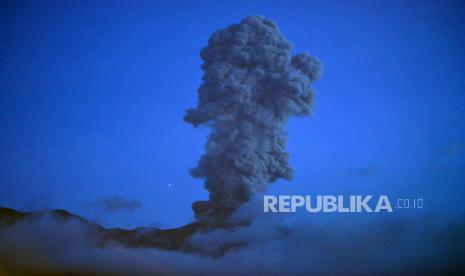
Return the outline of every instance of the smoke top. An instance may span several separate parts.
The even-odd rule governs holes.
[[[198,103],[196,108],[188,109],[184,120],[194,126],[208,125],[212,130],[205,148],[205,153],[191,173],[195,177],[205,179],[205,186],[210,193],[208,201],[197,201],[192,205],[198,220],[223,221],[243,203],[249,200],[254,193],[264,191],[269,184],[280,178],[288,180],[292,179],[292,170],[288,163],[289,155],[285,152],[286,138],[285,124],[289,116],[305,116],[311,114],[314,96],[311,83],[320,78],[322,71],[320,61],[306,53],[295,55],[291,54],[292,44],[282,35],[274,22],[260,16],[252,16],[212,34],[206,47],[202,49],[200,54],[203,61],[202,69],[204,70],[203,82],[198,90]]]

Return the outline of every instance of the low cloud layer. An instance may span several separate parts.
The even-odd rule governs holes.
[[[188,273],[207,274],[244,274],[260,273],[281,274],[299,273],[322,275],[426,274],[457,273],[465,271],[461,258],[465,255],[465,217],[445,221],[439,216],[428,214],[407,217],[346,215],[338,217],[303,214],[266,214],[260,211],[260,201],[256,199],[243,206],[232,218],[239,220],[253,220],[249,226],[226,230],[220,229],[211,232],[194,234],[189,242],[192,247],[203,249],[203,255],[164,251],[153,248],[129,248],[116,243],[103,247],[95,247],[93,241],[95,235],[84,222],[73,218],[65,221],[46,216],[34,222],[22,221],[12,225],[0,227],[0,272],[15,273],[41,272],[46,273],[57,272],[131,274],[183,274]],[[234,245],[224,254],[217,254],[230,245]]]
[[[347,175],[353,177],[366,177],[375,175],[378,171],[380,169],[375,166],[367,166],[365,167],[360,167],[351,169],[346,172]]]
[[[139,208],[143,205],[139,201],[135,199],[129,200],[130,199],[125,199],[119,196],[114,196],[112,197],[103,197],[99,199],[95,202],[91,204],[92,207],[109,212],[114,212],[123,210],[127,210],[131,211]]]

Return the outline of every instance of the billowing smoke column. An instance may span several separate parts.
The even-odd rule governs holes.
[[[183,120],[195,126],[207,124],[212,130],[205,148],[206,152],[199,161],[197,167],[190,171],[194,177],[205,179],[205,187],[210,191],[209,200],[195,202],[192,207],[199,221],[222,222],[253,194],[265,190],[268,185],[280,178],[288,180],[292,179],[292,171],[288,163],[289,155],[285,152],[286,140],[285,124],[289,116],[305,116],[311,113],[314,95],[310,84],[321,77],[321,66],[319,61],[306,53],[291,56],[292,44],[284,38],[273,21],[257,16],[250,16],[238,23],[213,33],[208,42],[208,46],[202,49],[200,55],[204,62],[202,68],[205,72],[202,83],[198,90],[198,106],[188,110]]]

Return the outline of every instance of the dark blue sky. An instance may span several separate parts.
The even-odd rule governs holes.
[[[290,161],[295,170],[293,182],[278,181],[270,191],[276,193],[336,193],[388,194],[394,196],[423,196],[430,211],[446,210],[448,206],[458,206],[447,213],[463,211],[465,191],[465,42],[464,4],[458,1],[341,1],[198,1],[29,1],[11,1],[0,5],[0,205],[25,210],[63,208],[110,226],[130,227],[147,225],[174,226],[192,221],[191,202],[208,197],[201,180],[189,177],[188,169],[194,166],[202,153],[208,129],[195,129],[182,121],[184,110],[196,104],[196,90],[201,81],[199,50],[205,46],[210,34],[249,15],[264,15],[276,22],[285,36],[295,45],[294,52],[306,51],[322,60],[325,69],[324,76],[315,86],[318,93],[313,117],[293,119],[288,124]],[[90,206],[100,198],[115,195],[142,202],[141,209],[109,213],[96,210]]]

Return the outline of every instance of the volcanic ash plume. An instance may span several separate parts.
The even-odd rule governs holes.
[[[202,49],[200,55],[204,62],[202,67],[204,71],[203,82],[198,90],[198,106],[188,110],[183,120],[195,126],[207,124],[212,130],[205,148],[206,152],[191,173],[195,177],[205,179],[205,187],[210,191],[209,200],[194,202],[193,209],[197,218],[202,221],[223,221],[244,202],[248,201],[252,193],[265,191],[267,185],[281,178],[288,180],[292,179],[292,171],[288,163],[289,155],[285,152],[286,140],[285,124],[289,116],[305,116],[311,113],[314,95],[311,83],[320,78],[322,69],[319,61],[306,53],[291,56],[292,44],[282,35],[274,22],[263,17],[253,16],[246,18],[239,23],[213,33],[208,42],[208,46]]]

